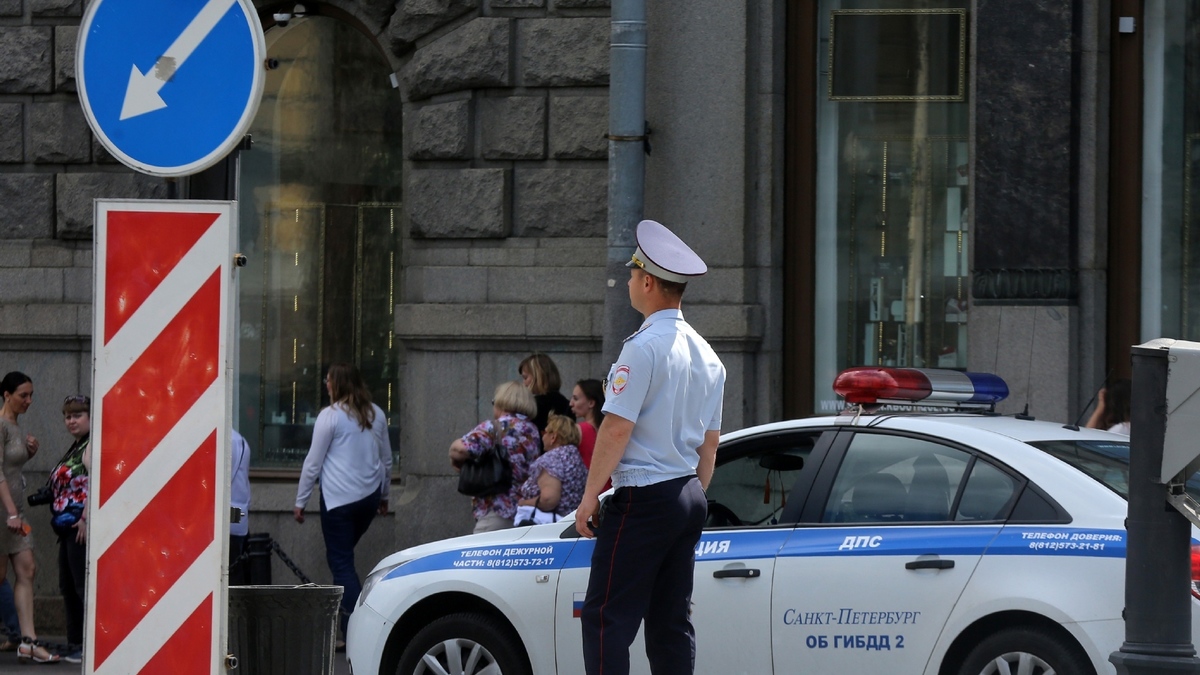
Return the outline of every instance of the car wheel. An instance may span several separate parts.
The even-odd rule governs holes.
[[[418,632],[405,648],[396,671],[397,675],[528,675],[528,669],[518,647],[514,643],[515,638],[496,620],[482,614],[453,614],[436,619]]]
[[[1003,630],[988,637],[970,651],[958,675],[1084,675],[1092,672],[1084,655],[1061,639],[1023,628]]]

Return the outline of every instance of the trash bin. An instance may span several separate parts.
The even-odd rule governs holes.
[[[338,611],[343,590],[341,586],[302,585],[298,586],[241,586],[228,588],[229,653],[238,659],[237,675],[334,675],[333,665]]]
[[[272,541],[269,533],[254,533],[248,535],[245,544],[246,558],[243,563],[244,577],[246,585],[263,586],[270,586],[272,582],[271,567]]]

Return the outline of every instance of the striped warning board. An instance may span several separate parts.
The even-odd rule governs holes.
[[[99,675],[134,674],[211,675],[224,672],[226,555],[228,520],[228,449],[231,376],[229,362],[236,210],[233,202],[139,201],[97,200],[95,210],[94,384],[88,558],[90,574],[87,603],[85,672]]]

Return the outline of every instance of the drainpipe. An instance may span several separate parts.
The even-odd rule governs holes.
[[[612,363],[618,356],[624,339],[639,327],[642,318],[630,307],[627,286],[629,271],[624,266],[636,248],[635,227],[642,218],[644,198],[645,151],[646,11],[645,0],[612,0],[610,72],[608,224],[602,355],[604,364]]]

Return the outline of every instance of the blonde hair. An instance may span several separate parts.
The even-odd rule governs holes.
[[[528,372],[532,380],[531,391],[536,395],[546,394],[561,389],[561,378],[558,370],[552,359],[544,353],[534,353],[521,361],[517,372]]]
[[[578,446],[581,439],[581,433],[577,425],[574,420],[567,416],[559,415],[555,413],[551,413],[545,427],[545,431],[554,433],[557,439],[561,444]]]
[[[532,393],[520,382],[514,381],[501,383],[495,390],[492,403],[495,408],[506,413],[521,414],[527,417],[534,417],[537,412],[537,405]]]

